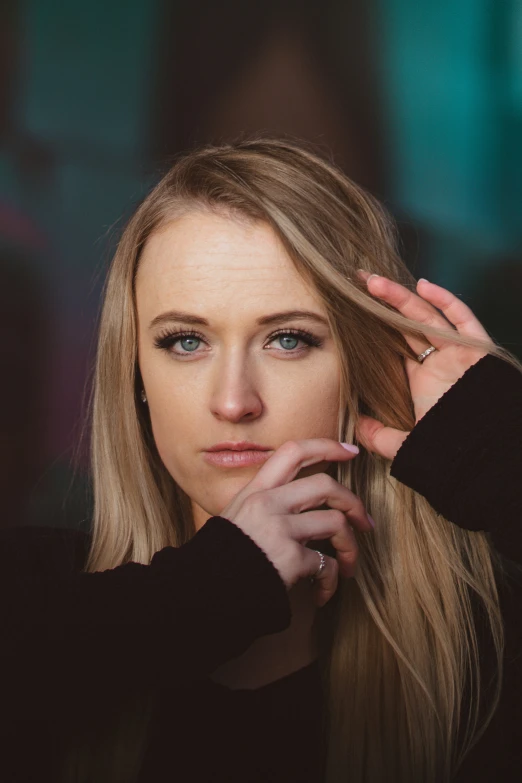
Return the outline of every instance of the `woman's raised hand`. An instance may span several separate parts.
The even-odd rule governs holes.
[[[406,358],[405,365],[417,422],[470,367],[488,354],[487,346],[495,344],[468,306],[447,289],[423,279],[417,282],[417,295],[404,286],[383,276],[373,275],[363,270],[358,270],[359,277],[366,281],[369,293],[391,305],[403,315],[422,324],[449,330],[453,327],[461,334],[484,342],[485,349],[459,345],[439,337],[428,338],[436,350],[422,362]],[[357,437],[366,449],[393,460],[409,433],[392,428],[368,416],[360,416],[356,429]],[[428,348],[426,341],[403,332],[404,339],[418,356]]]
[[[357,453],[348,450],[337,441],[326,438],[286,441],[268,459],[253,478],[219,514],[237,525],[262,549],[278,571],[289,590],[299,579],[313,576],[320,564],[319,554],[305,546],[309,540],[330,539],[332,545],[337,551],[337,558],[325,556],[326,566],[315,582],[316,592],[315,601],[321,607],[336,593],[339,570],[346,578],[354,575],[358,549],[352,525],[365,532],[373,529],[361,500],[325,472],[293,480],[302,468],[324,461],[340,461],[353,459]],[[327,510],[313,510],[324,504],[332,507]]]

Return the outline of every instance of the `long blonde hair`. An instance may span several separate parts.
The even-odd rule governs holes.
[[[408,319],[370,295],[355,273],[361,267],[413,288],[416,281],[399,255],[395,225],[383,206],[309,145],[289,139],[249,137],[231,144],[211,145],[180,155],[137,209],[123,232],[106,281],[93,389],[91,443],[94,510],[92,543],[85,571],[92,572],[112,568],[131,560],[146,564],[160,548],[185,544],[195,532],[189,498],[169,475],[156,450],[147,414],[140,402],[134,282],[143,247],[153,233],[189,209],[209,209],[268,223],[280,238],[302,278],[313,285],[323,300],[341,361],[342,377],[338,438],[356,443],[355,428],[360,413],[371,415],[388,426],[409,432],[416,423],[403,358],[416,358],[400,332],[427,338],[436,334],[461,345],[480,346],[522,370],[522,364],[504,348],[459,335],[455,329],[439,330]],[[374,534],[359,537],[359,563],[356,577],[341,581],[337,594],[319,613],[320,662],[326,701],[327,783],[360,783],[372,781],[440,783],[449,779],[492,718],[500,695],[504,638],[496,579],[503,574],[503,561],[490,544],[488,533],[463,530],[439,515],[424,498],[389,475],[391,461],[362,449],[357,459],[337,467],[337,480],[355,492],[378,523]],[[140,756],[130,751],[145,745],[146,725],[137,728],[124,717],[113,734],[113,757],[106,781],[128,783],[137,775]],[[484,711],[474,605],[480,606],[498,658],[496,689]],[[104,780],[92,747],[79,742],[67,781]],[[107,760],[110,747],[99,751]]]

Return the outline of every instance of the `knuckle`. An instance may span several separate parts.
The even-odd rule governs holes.
[[[338,527],[340,529],[344,528],[347,522],[345,513],[341,510],[337,509],[333,509],[331,513],[332,513],[333,521]]]
[[[350,511],[351,515],[356,517],[359,516],[365,516],[366,514],[365,506],[361,499],[354,494],[352,497],[352,505]]]
[[[341,486],[337,480],[332,476],[327,473],[323,473],[322,476],[324,477],[325,485],[328,489],[337,489]]]
[[[249,495],[246,501],[247,507],[253,511],[266,509],[268,505],[269,501],[269,497],[266,490],[259,490],[254,492]]]
[[[333,477],[323,471],[322,473],[318,473],[313,476],[314,481],[317,485],[318,491],[325,495],[331,494],[336,486],[339,486]]]
[[[280,448],[285,454],[288,453],[289,457],[296,457],[300,454],[301,450],[299,443],[295,440],[289,440],[284,442]]]

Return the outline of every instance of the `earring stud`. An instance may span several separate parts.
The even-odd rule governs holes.
[[[147,398],[144,389],[142,389],[141,394],[141,399],[143,403],[145,403],[147,402]]]

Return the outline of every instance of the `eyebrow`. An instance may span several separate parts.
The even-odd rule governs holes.
[[[277,324],[285,322],[289,320],[302,320],[307,319],[314,320],[322,324],[329,325],[327,319],[320,315],[314,312],[305,310],[291,310],[287,311],[275,313],[258,318],[256,323],[261,326],[271,324]],[[194,325],[210,326],[208,320],[202,317],[182,311],[172,310],[157,316],[150,322],[149,329],[164,323],[168,323],[176,321]]]

